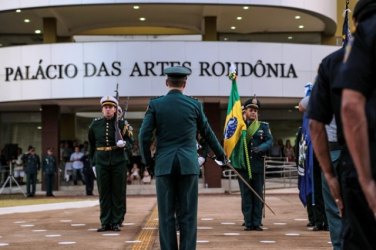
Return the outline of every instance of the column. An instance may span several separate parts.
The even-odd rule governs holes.
[[[222,141],[223,135],[223,124],[221,124],[221,120],[220,103],[204,103],[204,110],[212,129],[217,136],[218,140]],[[204,166],[204,185],[207,183],[208,188],[221,188],[222,170],[212,159],[207,158],[207,160]]]
[[[48,147],[52,147],[54,151],[54,155],[57,160],[57,166],[59,167],[60,152],[59,148],[60,136],[60,106],[56,105],[42,105],[42,150],[41,161],[44,154],[46,154]],[[55,176],[55,181],[54,190],[58,190],[59,185],[58,181],[59,179],[57,173]],[[44,185],[44,177],[42,174],[42,190],[45,190]]]
[[[57,23],[56,18],[46,17],[47,18],[43,18],[43,42],[46,43],[56,43],[57,41]]]
[[[204,17],[204,26],[203,28],[204,32],[203,37],[203,41],[216,41],[218,40],[217,27],[217,17],[215,16],[208,16]]]

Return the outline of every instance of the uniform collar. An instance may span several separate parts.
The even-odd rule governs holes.
[[[105,117],[103,117],[105,121],[112,121],[116,119],[116,118],[115,114],[112,118],[108,119]]]
[[[167,93],[170,94],[182,94],[182,91],[181,91],[177,89],[172,89]]]

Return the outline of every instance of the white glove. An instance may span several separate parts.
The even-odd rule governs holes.
[[[121,148],[125,147],[126,143],[124,140],[118,140],[116,144],[118,148],[119,147]]]
[[[202,166],[205,162],[205,158],[201,156],[199,156],[198,159],[199,166]]]
[[[92,166],[92,169],[94,173],[95,178],[96,176],[96,167],[94,166]]]
[[[230,163],[230,160],[225,159],[224,161],[219,161],[221,160],[214,159],[215,163],[220,166],[222,166],[220,167],[224,166],[228,163]]]

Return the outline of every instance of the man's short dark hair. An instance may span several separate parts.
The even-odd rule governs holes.
[[[168,77],[167,79],[169,86],[174,87],[181,87],[186,83],[187,77]]]

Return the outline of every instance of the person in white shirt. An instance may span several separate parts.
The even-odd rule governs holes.
[[[75,146],[74,151],[75,152],[71,154],[70,161],[72,162],[73,176],[74,185],[77,185],[78,177],[79,176],[84,185],[85,183],[83,172],[83,163],[82,159],[84,155],[80,150],[80,148],[79,146]]]

